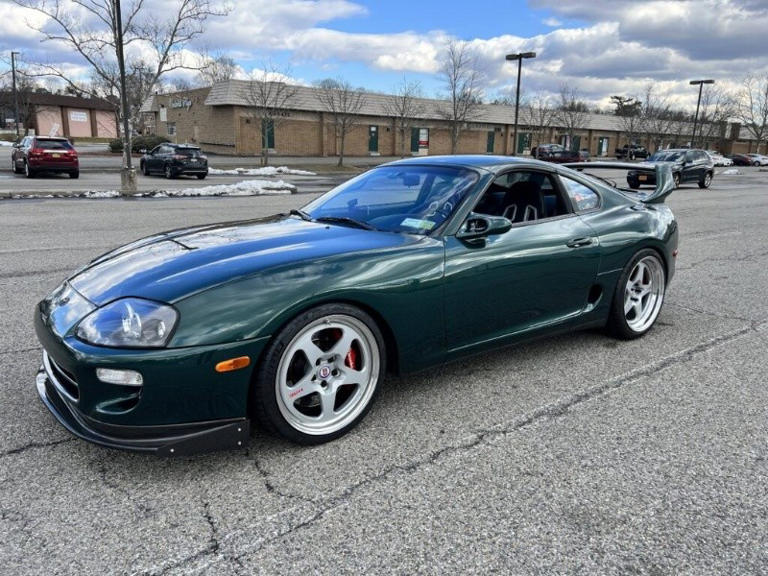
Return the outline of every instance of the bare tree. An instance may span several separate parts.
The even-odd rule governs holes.
[[[642,110],[642,103],[636,97],[628,96],[616,95],[609,97],[615,107],[614,113],[619,119],[622,130],[627,136],[627,159],[633,159],[634,157],[632,146],[635,142],[635,137],[640,131],[643,123]]]
[[[674,122],[670,104],[666,96],[658,96],[652,83],[646,86],[642,110],[642,127],[648,138],[653,144],[654,148],[654,152],[663,147],[665,139],[669,140],[673,127]]]
[[[365,93],[359,90],[353,90],[350,84],[342,79],[323,79],[319,84],[320,92],[319,97],[322,104],[332,117],[336,135],[340,143],[338,167],[343,165],[346,136],[359,121],[359,115],[366,102]]]
[[[278,127],[286,117],[288,109],[297,91],[297,87],[284,82],[288,75],[286,71],[281,71],[274,63],[266,63],[261,70],[254,71],[249,82],[246,97],[252,116],[260,120],[261,146],[262,165],[266,166],[269,162],[269,135],[274,135]]]
[[[416,118],[424,112],[424,107],[419,99],[421,96],[421,88],[420,83],[415,81],[411,82],[404,78],[402,82],[395,90],[395,94],[386,100],[385,105],[388,115],[394,118],[395,126],[400,138],[400,147],[401,157],[405,157],[407,138]]]
[[[95,96],[104,96],[103,89],[108,88],[108,94],[118,95],[121,104],[117,112],[122,122],[123,154],[123,170],[121,175],[124,192],[130,193],[136,190],[135,174],[131,161],[131,140],[129,94],[129,84],[126,80],[126,70],[131,68],[130,55],[126,55],[125,50],[152,54],[152,65],[148,80],[141,84],[150,87],[145,93],[139,95],[139,100],[144,100],[163,75],[174,70],[193,68],[183,59],[183,49],[190,41],[203,32],[203,25],[208,17],[226,14],[226,9],[216,7],[211,0],[168,0],[163,3],[164,14],[169,14],[170,18],[158,18],[157,13],[145,7],[145,0],[128,0],[122,9],[120,0],[12,0],[17,4],[44,15],[47,21],[37,27],[29,24],[48,41],[54,41],[76,52],[91,68],[98,82],[87,83],[54,64],[38,63],[38,74],[57,78],[76,90]]]
[[[556,118],[559,124],[565,128],[567,132],[570,146],[573,146],[575,131],[585,126],[589,111],[588,107],[584,102],[580,100],[580,93],[576,88],[567,84],[563,84],[560,88],[559,104],[556,113]]]
[[[762,142],[766,137],[768,128],[768,74],[762,77],[748,76],[743,80],[742,88],[738,95],[736,103],[736,115],[742,123],[757,140],[757,153],[759,153]]]
[[[27,76],[22,69],[17,68],[16,75],[16,85],[19,116],[16,120],[24,127],[25,134],[33,127],[34,119],[34,113],[33,95],[39,88],[35,83],[33,79]],[[10,70],[6,77],[0,83],[0,118],[9,118],[15,115],[15,104],[12,91],[12,84]]]
[[[199,82],[204,86],[211,86],[217,83],[233,79],[237,74],[238,70],[238,66],[234,59],[221,53],[219,53],[207,58],[204,58],[198,76]]]
[[[735,115],[735,102],[731,94],[721,86],[707,86],[703,93],[700,108],[699,127],[697,131],[697,139],[703,148],[708,148],[709,144],[715,143],[719,144],[726,136],[728,121]]]
[[[481,75],[477,68],[475,60],[468,48],[466,43],[453,41],[449,45],[441,68],[441,72],[448,92],[449,108],[443,111],[443,117],[449,122],[451,131],[451,155],[456,153],[459,137],[467,122],[475,117],[482,103]]]
[[[550,98],[544,94],[539,94],[527,100],[523,107],[527,113],[529,118],[529,124],[532,130],[534,136],[532,146],[535,144],[536,152],[536,156],[539,157],[539,148],[542,143],[543,133],[552,126],[555,115],[555,111]],[[517,146],[517,142],[512,145]]]

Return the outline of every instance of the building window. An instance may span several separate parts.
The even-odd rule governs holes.
[[[170,137],[171,136],[176,134],[176,123],[174,122],[168,122],[167,125],[167,133]]]

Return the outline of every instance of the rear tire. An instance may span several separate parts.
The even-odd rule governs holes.
[[[166,165],[164,169],[164,174],[166,179],[171,179],[175,178],[175,174],[171,166],[170,165]]]
[[[26,177],[29,178],[33,178],[35,177],[36,173],[29,165],[27,161],[25,159],[23,171]]]
[[[74,171],[76,172],[71,172],[69,173],[69,177],[72,179],[78,179],[79,177],[79,171]]]
[[[681,180],[679,172],[672,175],[674,176],[673,177],[674,187],[675,189],[679,188],[680,184],[680,180]]]
[[[641,337],[653,326],[662,307],[666,288],[666,273],[664,265],[658,253],[651,249],[642,249],[635,254],[625,267],[616,285],[607,326],[608,333],[620,339],[629,340]]]
[[[199,180],[202,180],[206,178],[207,174],[198,174],[196,175]]]
[[[326,304],[303,312],[281,329],[268,346],[254,374],[251,406],[255,421],[265,430],[299,444],[310,445],[327,442],[343,435],[356,426],[372,406],[383,378],[386,361],[383,337],[374,320],[362,310],[346,304]]]
[[[638,181],[628,181],[628,184],[631,189],[639,189],[640,186]]]
[[[705,189],[710,187],[712,179],[712,172],[708,172],[704,175],[703,179],[698,182],[699,189],[700,188]]]
[[[150,174],[147,163],[146,162],[142,162],[140,166],[142,174],[145,176],[149,176]]]

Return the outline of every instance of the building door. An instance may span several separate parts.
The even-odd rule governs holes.
[[[487,132],[487,141],[486,152],[490,154],[494,153],[495,135],[495,131],[492,130]]]
[[[570,150],[576,152],[580,150],[580,146],[581,136],[576,136],[576,134],[573,138],[572,143]]]
[[[378,153],[378,126],[374,125],[369,125],[369,134],[368,149],[369,153]]]
[[[609,147],[609,137],[598,137],[598,148],[597,152],[598,156],[607,156]]]
[[[518,139],[516,151],[516,154],[522,154],[525,150],[530,148],[531,142],[532,137],[530,132],[524,132],[522,133],[518,133]]]
[[[415,154],[419,152],[419,128],[411,128],[411,146],[410,151]]]
[[[262,146],[266,145],[266,148],[270,149],[270,150],[275,148],[274,129],[274,124],[272,120],[268,119],[262,119]]]

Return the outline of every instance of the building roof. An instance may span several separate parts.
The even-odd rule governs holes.
[[[115,105],[106,99],[85,97],[37,92],[30,92],[26,98],[29,103],[40,106],[58,106],[70,108],[81,108],[97,110],[104,110],[115,111]]]

